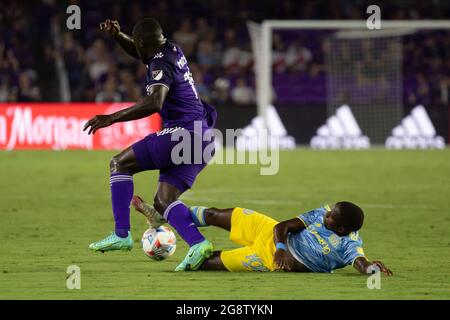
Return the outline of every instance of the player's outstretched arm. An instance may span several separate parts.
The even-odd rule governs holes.
[[[137,53],[134,42],[132,38],[126,34],[120,31],[120,26],[117,20],[112,21],[108,19],[100,23],[100,30],[111,35],[116,41],[123,49],[125,51],[134,58],[139,59],[138,53]]]
[[[94,134],[98,129],[112,125],[114,123],[135,120],[149,116],[161,110],[164,101],[169,89],[165,86],[161,85],[155,85],[150,88],[149,96],[144,97],[141,101],[130,107],[109,115],[97,115],[88,121],[84,126],[83,131],[88,130],[88,134]]]
[[[276,246],[276,250],[274,256],[274,262],[279,269],[287,271],[292,271],[295,261],[291,254],[286,250],[286,244],[288,233],[295,233],[299,232],[305,228],[305,224],[299,218],[295,218],[278,223],[274,228],[274,241]]]
[[[378,260],[373,261],[371,262],[364,257],[360,257],[356,258],[353,265],[356,270],[363,274],[371,274],[371,267],[375,267],[379,268],[379,270],[388,276],[392,276],[393,272],[388,268],[384,265],[384,263]]]

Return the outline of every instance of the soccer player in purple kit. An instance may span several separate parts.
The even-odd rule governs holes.
[[[87,130],[88,134],[94,134],[98,129],[109,126],[117,122],[131,121],[159,113],[163,120],[164,130],[149,135],[113,157],[110,163],[110,179],[112,206],[115,223],[115,231],[102,240],[90,244],[89,248],[95,251],[130,250],[134,244],[130,232],[130,205],[133,195],[133,174],[147,170],[160,170],[159,181],[153,204],[147,211],[147,216],[154,228],[167,221],[188,244],[190,248],[184,260],[176,267],[175,271],[197,270],[205,259],[209,258],[213,251],[213,246],[198,230],[186,205],[178,199],[181,194],[191,187],[196,177],[207,164],[203,156],[201,162],[175,164],[172,158],[172,150],[180,141],[172,141],[172,135],[179,130],[185,130],[191,136],[202,140],[201,149],[193,152],[203,152],[210,142],[204,142],[203,136],[206,130],[213,128],[217,115],[213,107],[202,101],[198,95],[186,59],[179,46],[166,39],[157,20],[146,17],[135,24],[131,37],[121,32],[117,21],[106,20],[100,24],[100,30],[110,34],[128,54],[140,60],[147,65],[148,71],[145,85],[147,95],[134,105],[130,107],[109,115],[97,115],[88,121],[83,130]],[[135,198],[132,202],[139,202],[140,198]],[[200,123],[200,126],[194,126],[194,122]]]

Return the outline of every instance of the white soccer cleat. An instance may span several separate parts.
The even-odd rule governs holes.
[[[144,201],[143,199],[136,195],[134,195],[132,199],[131,203],[135,209],[136,210],[141,213],[145,216],[149,225],[153,228],[157,228],[167,222],[160,213],[156,211],[153,207]]]

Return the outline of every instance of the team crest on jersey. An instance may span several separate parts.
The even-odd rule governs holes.
[[[152,72],[152,79],[155,80],[161,80],[163,76],[163,70],[155,70],[153,71]]]
[[[337,247],[338,247],[341,241],[340,237],[335,234],[331,234],[328,239],[329,239],[330,242],[332,246],[336,248]]]
[[[350,239],[354,241],[357,241],[359,237],[357,232],[351,232],[349,235]]]

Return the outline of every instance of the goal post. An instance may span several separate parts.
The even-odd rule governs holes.
[[[248,28],[252,42],[252,46],[255,58],[257,114],[263,119],[263,124],[267,128],[267,108],[272,105],[273,79],[272,61],[273,55],[272,48],[274,31],[293,30],[303,31],[320,30],[329,30],[335,44],[339,46],[339,41],[365,41],[370,38],[380,48],[388,47],[392,51],[385,66],[374,72],[390,71],[391,83],[397,81],[398,87],[392,89],[392,97],[383,102],[387,110],[392,105],[392,116],[391,122],[397,121],[399,110],[403,111],[401,83],[402,79],[401,70],[402,57],[401,47],[395,44],[397,39],[420,30],[450,30],[450,20],[409,20],[381,21],[381,29],[368,30],[365,20],[349,20],[343,21],[335,20],[266,20],[259,24],[248,22]],[[335,53],[331,52],[326,59],[327,69],[331,74],[326,74],[326,92],[322,93],[327,96],[327,111],[328,115],[339,106],[335,105],[331,98],[336,87],[345,85],[332,78],[332,72],[337,72],[346,65]],[[372,108],[374,112],[381,112],[383,108]],[[358,52],[358,56],[365,52]],[[372,113],[366,120],[373,116]],[[379,123],[384,123],[382,118]],[[348,102],[342,104],[348,104],[352,107]],[[389,70],[382,68],[390,68]]]

